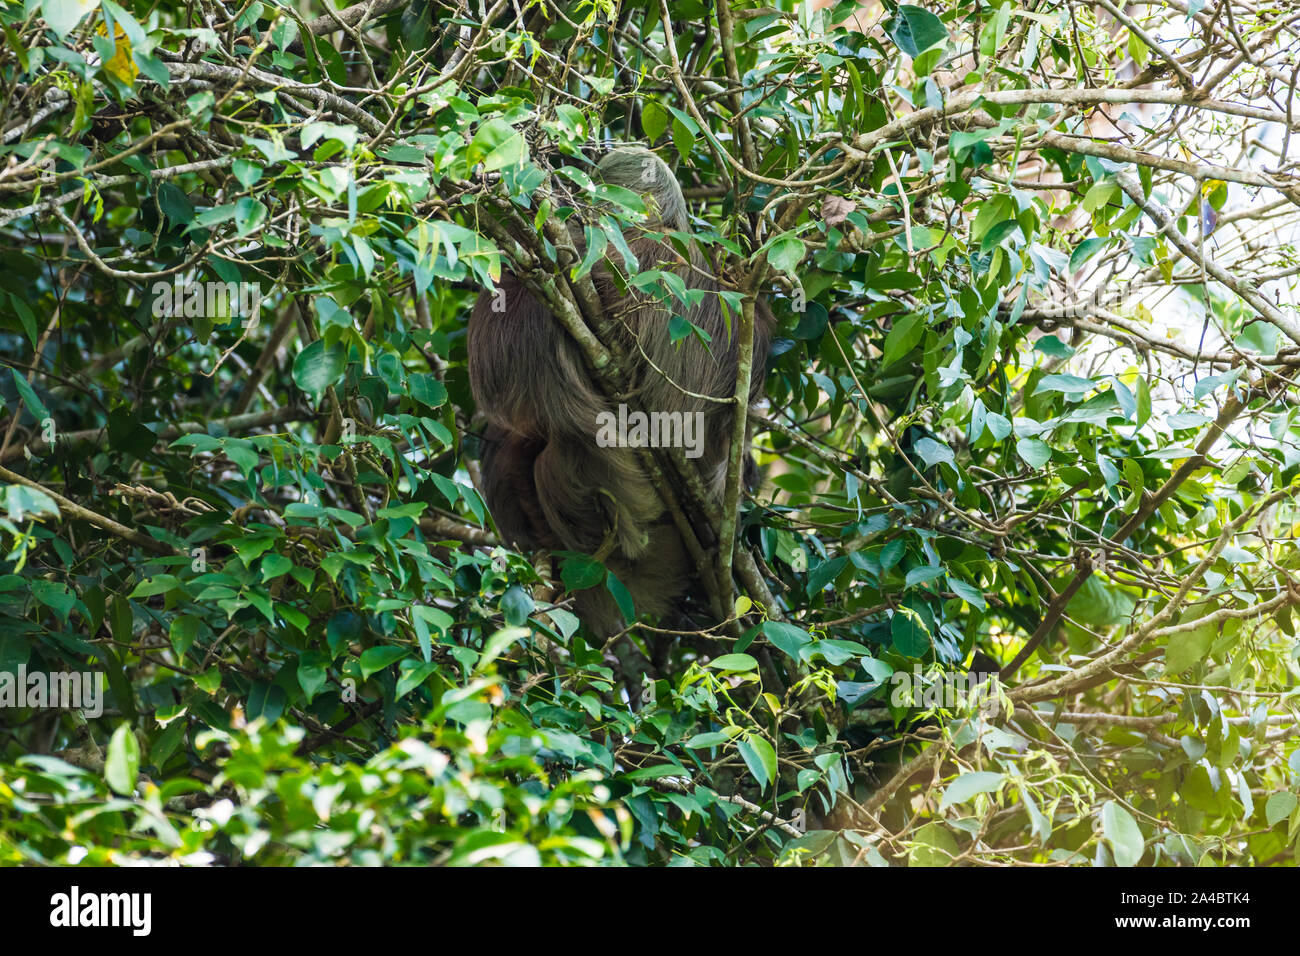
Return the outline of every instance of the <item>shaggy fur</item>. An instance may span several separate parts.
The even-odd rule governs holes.
[[[492,311],[493,291],[480,295],[468,325],[469,374],[477,406],[487,419],[482,471],[486,498],[503,536],[524,549],[563,549],[602,556],[606,564],[629,589],[639,614],[668,612],[689,590],[693,569],[685,548],[633,449],[597,445],[598,413],[617,410],[592,380],[578,346],[514,275],[504,274],[500,283],[506,311]],[[624,296],[604,265],[593,270],[593,281],[607,314],[616,318],[621,341],[615,344],[629,357],[631,386],[638,406],[648,412],[704,412],[704,453],[697,461],[713,496],[721,502],[733,412],[731,406],[693,397],[686,392],[725,398],[734,391],[738,346],[715,293],[720,288],[700,250],[691,243],[689,267],[668,243],[645,232],[690,231],[685,200],[672,171],[649,150],[627,147],[614,150],[597,167],[603,181],[641,193],[650,212],[645,223],[624,233],[641,269],[672,269],[689,287],[707,293],[686,317],[711,337],[707,348],[694,336],[673,345],[667,332],[672,311],[649,296],[629,290]],[[578,613],[595,633],[605,635],[621,629],[619,614],[604,587],[578,592]],[[756,310],[752,402],[761,394],[763,361],[774,322],[761,301]],[[581,252],[581,232],[574,237]]]

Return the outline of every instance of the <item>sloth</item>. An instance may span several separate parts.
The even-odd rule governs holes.
[[[638,429],[686,443],[712,500],[721,505],[732,424],[738,353],[735,316],[725,316],[717,293],[722,287],[694,241],[683,257],[662,233],[690,233],[690,223],[683,193],[669,166],[647,149],[619,146],[600,160],[596,171],[603,182],[639,193],[648,211],[644,221],[626,228],[623,235],[640,268],[672,271],[692,290],[703,292],[696,305],[668,304],[619,281],[604,263],[591,272],[600,302],[618,340],[611,343],[626,360],[627,383],[642,414],[631,413],[603,393],[586,366],[580,346],[514,274],[504,273],[496,287],[480,294],[468,322],[468,368],[473,395],[487,425],[483,433],[482,478],[486,501],[505,540],[525,550],[563,550],[596,557],[628,588],[638,614],[663,615],[679,608],[691,588],[693,564],[633,445],[654,445],[655,434],[635,434],[623,442],[609,440],[613,424],[632,421]],[[611,636],[625,624],[605,587],[578,591],[575,608],[589,629],[598,636]],[[751,405],[760,397],[763,380],[762,370],[774,321],[761,299],[756,305]],[[668,326],[677,309],[705,334],[671,342]],[[580,229],[570,231],[580,255],[585,251]]]

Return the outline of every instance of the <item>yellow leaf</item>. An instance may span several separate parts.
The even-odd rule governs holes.
[[[132,86],[139,70],[134,63],[132,56],[132,49],[124,30],[120,24],[115,24],[114,36],[115,46],[114,56],[105,64],[105,68],[108,73],[126,85]],[[102,35],[107,35],[106,24],[101,22],[98,32]]]

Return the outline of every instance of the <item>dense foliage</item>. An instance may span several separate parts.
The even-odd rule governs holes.
[[[1295,304],[1297,7],[1224,0],[1172,0],[1131,7],[1032,0],[813,7],[758,3],[366,0],[344,9],[271,0],[8,0],[0,9],[0,398],[0,673],[104,673],[103,713],[10,704],[0,710],[0,861],[109,862],[170,857],[189,863],[1294,864],[1299,826],[1295,624],[1300,317]],[[575,590],[622,586],[594,559],[516,553],[499,542],[478,490],[475,410],[465,370],[465,321],[475,295],[510,268],[564,319],[612,391],[629,360],[600,339],[590,272],[603,258],[638,288],[680,305],[682,286],[626,257],[620,226],[644,212],[638,197],[592,180],[593,146],[646,143],[673,164],[691,202],[695,236],[723,267],[737,336],[752,344],[754,296],[765,296],[780,320],[775,346],[744,371],[766,377],[767,401],[755,418],[761,486],[746,493],[734,448],[727,509],[709,511],[679,456],[659,455],[658,487],[695,529],[700,593],[682,620],[642,621],[611,641],[594,641],[570,609]],[[565,223],[581,223],[587,254],[574,250]],[[968,670],[1001,675],[969,694]],[[681,316],[663,334],[696,334]]]

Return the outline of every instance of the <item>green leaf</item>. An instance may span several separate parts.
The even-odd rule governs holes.
[[[932,468],[941,463],[953,464],[955,460],[953,450],[946,445],[927,436],[921,438],[915,442],[914,448],[916,452],[923,460],[927,468]]]
[[[403,647],[383,645],[369,648],[360,655],[359,662],[360,670],[363,678],[367,678],[397,661],[407,656],[408,650]]]
[[[1193,398],[1198,399],[1225,385],[1231,385],[1238,379],[1241,373],[1241,369],[1236,369],[1217,375],[1208,376],[1197,382],[1193,390]]]
[[[719,657],[708,664],[710,668],[728,672],[744,672],[756,670],[758,665],[756,659],[745,653],[733,653]]]
[[[767,259],[774,269],[791,275],[803,259],[805,252],[804,242],[792,233],[785,233],[774,240],[769,246],[767,252]]]
[[[244,188],[250,188],[260,180],[263,174],[263,166],[243,159],[236,159],[232,164],[232,173]]]
[[[1045,376],[1041,379],[1035,389],[1034,394],[1045,392],[1061,392],[1073,395],[1080,395],[1085,394],[1096,387],[1096,383],[1091,379],[1068,374],[1054,374]]]
[[[578,591],[593,587],[603,582],[606,576],[606,572],[604,566],[598,562],[587,558],[574,556],[566,559],[562,565],[561,578],[567,591]]]
[[[983,610],[988,606],[982,591],[966,582],[953,578],[949,576],[949,587],[956,595],[970,604]]]
[[[481,125],[476,133],[468,151],[471,163],[482,162],[487,173],[522,164],[527,159],[527,147],[522,133],[502,118],[494,118]]]
[[[685,742],[683,746],[690,749],[700,749],[724,745],[730,741],[731,736],[724,732],[708,732],[695,735]]]
[[[1017,219],[1008,219],[997,223],[983,235],[980,244],[980,252],[985,255],[991,250],[996,248],[1010,236],[1020,230],[1020,225]]]
[[[35,315],[25,300],[10,292],[9,300],[17,315],[30,344],[35,348],[39,341],[39,335]],[[16,37],[12,37],[9,42],[21,49],[21,44]],[[6,28],[7,33],[13,33]]]
[[[679,119],[674,118],[672,126],[672,136],[675,148],[682,159],[687,159],[693,151],[696,139],[695,135],[688,126]]]
[[[174,618],[169,626],[169,640],[177,656],[183,659],[197,637],[200,622],[197,617],[187,615]]]
[[[157,194],[157,200],[162,213],[173,226],[179,225],[184,226],[193,221],[195,213],[193,205],[186,194],[172,183],[164,183],[159,186]]]
[[[606,576],[605,584],[608,591],[614,599],[625,622],[632,622],[635,618],[635,609],[633,599],[627,588],[611,570]]]
[[[427,662],[431,657],[432,636],[431,627],[437,632],[440,638],[449,631],[453,623],[451,616],[439,608],[418,604],[411,608],[411,621],[416,633],[423,657]]]
[[[42,604],[53,610],[62,621],[66,622],[76,603],[76,595],[66,584],[42,579],[35,579],[30,582],[29,586],[34,597]]]
[[[119,794],[132,794],[137,784],[140,761],[140,753],[139,744],[129,724],[123,723],[116,728],[109,741],[104,767],[105,780],[109,787]]]
[[[259,229],[266,220],[269,214],[267,207],[261,201],[248,197],[242,197],[236,202],[235,207],[236,212],[235,219],[238,236],[245,236]]]
[[[474,670],[481,671],[514,643],[529,636],[531,632],[527,627],[506,627],[496,632],[485,641],[483,651]]]
[[[346,366],[346,351],[340,346],[326,347],[323,339],[318,339],[301,351],[294,362],[292,372],[295,383],[305,392],[318,396],[340,379]]]
[[[918,566],[908,571],[905,577],[905,587],[911,588],[942,576],[946,573],[944,568],[940,566]]]
[[[41,4],[41,15],[49,27],[61,40],[70,33],[85,16],[99,5],[95,0],[44,0]]]
[[[1017,441],[1016,446],[1018,455],[1032,468],[1038,469],[1046,465],[1052,454],[1052,449],[1045,443],[1038,439],[1026,438]]]
[[[1104,803],[1101,813],[1104,838],[1110,847],[1117,866],[1124,867],[1135,867],[1141,859],[1145,849],[1144,838],[1135,820],[1128,810],[1114,800]]]
[[[1077,272],[1087,260],[1099,251],[1108,243],[1109,239],[1093,237],[1085,240],[1079,244],[1072,253],[1069,260],[1069,268],[1071,272]]]
[[[5,513],[11,522],[19,522],[30,516],[57,516],[60,512],[57,502],[44,492],[24,485],[9,485],[3,489],[2,499],[4,504]]]
[[[1012,423],[1004,416],[999,413],[989,411],[986,417],[986,424],[989,431],[996,441],[1001,441],[1007,437],[1012,433],[1013,429]]]
[[[1270,795],[1265,806],[1265,811],[1267,823],[1271,827],[1288,818],[1295,809],[1298,803],[1296,794],[1289,791],[1279,791]]]
[[[1150,418],[1152,413],[1152,404],[1149,386],[1145,378],[1139,377],[1137,381],[1137,393],[1136,397],[1137,413],[1135,424],[1139,430]]]
[[[314,121],[303,125],[299,132],[300,145],[304,150],[308,149],[319,140],[337,140],[345,149],[350,151],[356,144],[358,137],[358,132],[355,126],[343,125],[322,121]]]
[[[903,52],[914,58],[932,47],[944,42],[948,39],[948,33],[942,22],[936,15],[925,9],[914,5],[904,4],[898,7],[897,15],[893,18],[889,32],[895,43]]]
[[[530,594],[521,585],[515,584],[506,591],[501,600],[500,606],[507,623],[512,626],[520,626],[527,620],[534,608],[534,602]]]
[[[774,621],[765,621],[761,626],[760,630],[770,642],[789,656],[798,660],[801,647],[813,640],[807,631],[790,623]]]
[[[908,313],[896,319],[884,342],[880,364],[881,368],[886,368],[908,355],[921,340],[925,332],[926,326],[922,317],[915,313]]]
[[[903,606],[894,611],[891,622],[891,635],[893,645],[898,652],[909,658],[920,658],[931,648],[931,640],[928,623],[920,612],[915,607]]]
[[[909,862],[912,866],[925,867],[948,867],[959,853],[959,849],[953,835],[940,823],[932,822],[924,825],[916,830],[912,846],[909,851]]]
[[[939,806],[939,812],[954,804],[963,803],[979,794],[992,792],[998,789],[1005,778],[1002,773],[986,772],[967,772],[960,775],[949,784],[944,793]]]
[[[1034,343],[1034,350],[1042,353],[1050,358],[1059,359],[1067,359],[1075,354],[1075,349],[1063,342],[1056,335],[1044,335]]]
[[[763,790],[776,779],[777,767],[777,757],[772,745],[764,738],[756,734],[751,734],[740,743],[738,749],[746,765]]]
[[[1110,584],[1100,575],[1092,574],[1084,582],[1082,586],[1067,604],[1067,610],[1070,618],[1085,626],[1099,629],[1108,628],[1130,618],[1135,606],[1135,601],[1126,591]]]
[[[419,662],[408,659],[398,666],[401,672],[395,688],[395,694],[399,699],[423,683],[431,676],[439,671],[440,665],[435,662]],[[324,675],[322,670],[322,680]]]
[[[50,417],[48,410],[24,376],[20,374],[17,368],[11,367],[10,370],[14,384],[28,409],[38,422]]]
[[[648,141],[652,143],[660,137],[667,129],[670,115],[661,105],[652,100],[647,100],[643,107],[641,115],[642,127]]]
[[[1118,199],[1120,192],[1120,188],[1115,182],[1103,181],[1095,183],[1086,193],[1082,202],[1082,208],[1089,213],[1093,213],[1099,208],[1108,204],[1114,199]]]
[[[262,582],[268,582],[291,571],[294,566],[292,560],[282,554],[268,554],[261,560]]]
[[[1248,550],[1231,545],[1226,545],[1220,552],[1219,557],[1231,564],[1246,564],[1253,563],[1258,560],[1255,554]]]
[[[168,574],[160,574],[147,577],[140,581],[129,597],[134,598],[145,598],[167,592],[181,586],[181,582],[175,576]]]
[[[421,373],[408,375],[406,382],[408,393],[413,400],[432,409],[440,407],[447,401],[448,394],[445,386],[432,375]]]
[[[1216,625],[1208,624],[1190,630],[1178,632],[1170,636],[1166,649],[1165,660],[1167,674],[1178,675],[1207,657],[1218,632]]]

